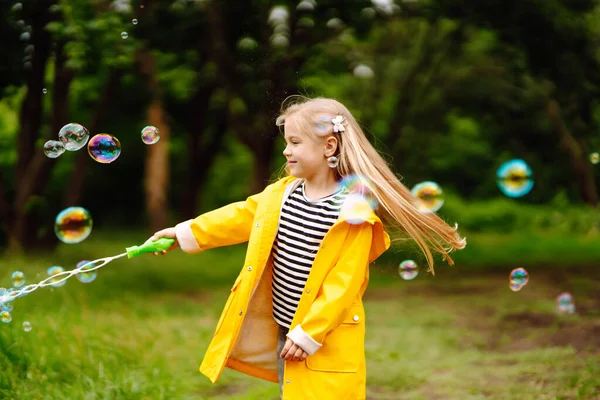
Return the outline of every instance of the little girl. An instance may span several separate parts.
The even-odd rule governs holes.
[[[268,186],[260,193],[155,233],[153,239],[161,237],[175,238],[176,242],[170,250],[178,246],[187,253],[196,253],[216,247],[249,242],[244,265],[233,286],[200,369],[214,384],[225,367],[280,384],[282,398],[291,400],[366,399],[366,372],[364,348],[365,316],[362,297],[369,280],[369,265],[390,247],[390,238],[384,230],[384,222],[394,236],[415,241],[423,252],[433,273],[433,252],[440,253],[451,265],[450,250],[464,248],[466,243],[457,233],[457,228],[448,226],[438,215],[421,213],[415,206],[415,199],[368,141],[359,125],[345,106],[333,99],[317,98],[284,103],[276,125],[283,127],[286,144],[287,175]],[[356,177],[360,185],[346,185],[348,177]],[[358,194],[351,188],[359,186]]]

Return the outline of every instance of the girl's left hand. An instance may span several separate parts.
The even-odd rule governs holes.
[[[302,348],[295,344],[292,340],[288,338],[284,347],[280,355],[280,357],[286,360],[291,361],[301,361],[305,360],[308,355]]]

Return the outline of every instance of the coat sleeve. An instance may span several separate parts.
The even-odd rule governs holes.
[[[373,226],[369,222],[351,226],[348,236],[344,244],[345,252],[324,279],[321,290],[301,323],[288,333],[288,337],[310,355],[314,354],[321,346],[327,334],[339,326],[349,311],[363,284],[369,263],[369,256],[373,235]]]
[[[247,200],[233,203],[201,215],[192,220],[189,220],[176,225],[176,236],[182,250],[188,253],[197,253],[212,248],[236,244],[248,241],[249,239],[253,221],[257,206],[264,192],[248,197]]]

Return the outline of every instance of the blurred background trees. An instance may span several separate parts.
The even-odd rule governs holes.
[[[424,179],[437,181],[446,192],[470,202],[500,197],[494,177],[499,164],[512,158],[523,158],[532,167],[536,182],[533,192],[519,201],[536,205],[564,202],[597,207],[599,180],[588,155],[600,149],[599,65],[600,7],[597,0],[509,0],[334,1],[132,0],[42,0],[34,2],[1,2],[0,113],[0,249],[27,250],[54,246],[53,219],[62,208],[78,204],[91,210],[95,225],[115,228],[144,227],[148,232],[262,190],[283,163],[283,141],[274,122],[284,98],[293,94],[334,97],[346,104],[361,122],[376,147],[384,153],[409,188]],[[95,163],[84,149],[49,160],[42,151],[44,141],[56,138],[61,126],[73,121],[88,127],[90,134],[109,133],[121,140],[122,154],[113,164]],[[140,130],[150,124],[161,129],[161,141],[149,147],[140,141]]]

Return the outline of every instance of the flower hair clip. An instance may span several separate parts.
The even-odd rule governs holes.
[[[338,115],[331,120],[334,126],[333,129],[334,132],[340,133],[344,131],[345,131],[344,124],[345,121],[343,116],[342,115]]]

